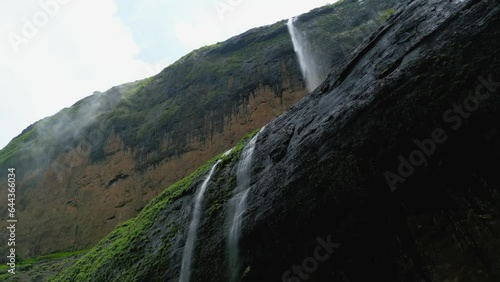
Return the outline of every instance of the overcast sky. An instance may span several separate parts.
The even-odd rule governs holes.
[[[54,114],[96,91],[105,91],[113,86],[155,75],[162,69],[194,49],[226,40],[251,28],[269,24],[307,12],[312,9],[335,1],[329,0],[162,0],[5,0],[0,15],[0,149],[29,125],[43,118]]]

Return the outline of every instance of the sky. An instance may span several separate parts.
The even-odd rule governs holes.
[[[96,91],[103,92],[114,86],[152,76],[191,51],[203,46],[217,43],[256,27],[271,24],[309,11],[314,8],[335,2],[334,0],[178,0],[6,0],[0,13],[0,149],[5,146],[24,129],[38,120],[54,114]]]

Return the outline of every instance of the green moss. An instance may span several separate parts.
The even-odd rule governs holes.
[[[388,20],[392,14],[393,15],[395,13],[395,9],[394,8],[390,8],[380,13],[381,15],[378,21],[379,24],[381,24]]]

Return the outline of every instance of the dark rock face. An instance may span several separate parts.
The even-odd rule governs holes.
[[[500,7],[496,1],[438,1],[413,1],[404,9],[398,11],[370,42],[359,51],[341,72],[331,74],[323,88],[325,93],[315,92],[269,125],[257,142],[253,188],[249,200],[243,244],[249,269],[243,281],[304,281],[431,281],[499,281],[499,225],[499,127],[500,49]],[[340,244],[324,263],[313,257],[318,238]],[[284,157],[275,159],[276,150],[283,151],[283,140],[289,140]],[[292,137],[285,128],[296,127]]]
[[[321,87],[268,125],[258,138],[252,171],[253,179],[245,215],[241,245],[244,263],[241,281],[500,281],[499,217],[500,99],[500,4],[496,1],[476,1],[415,0],[396,12],[380,30],[352,56],[352,60],[341,70],[332,72]],[[99,281],[110,280],[177,281],[193,195],[201,180],[194,182],[165,208],[156,211],[155,223],[127,241],[130,245],[106,262],[106,267],[92,269],[93,257],[116,251],[107,245],[114,240],[113,236],[106,238],[90,254],[58,277],[61,282],[82,272]],[[236,159],[222,162],[214,175],[205,200],[195,253],[193,281],[227,281],[227,264],[225,256],[225,220],[227,216],[227,201],[235,185]],[[146,220],[151,208],[147,208],[135,221],[138,226]],[[131,263],[114,257],[128,257]],[[137,239],[148,237],[138,245]],[[122,273],[135,274],[132,279]]]

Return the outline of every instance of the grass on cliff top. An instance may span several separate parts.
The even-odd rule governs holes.
[[[13,139],[10,143],[0,151],[0,165],[5,163],[20,149],[29,141],[32,139],[36,130],[36,127],[34,127],[27,132]]]
[[[146,87],[154,80],[154,76],[134,82],[135,85],[134,85],[125,91],[123,98],[126,99],[136,94]]]
[[[110,234],[103,239],[74,264],[62,272],[50,278],[49,281],[131,281],[137,281],[148,271],[147,267],[155,260],[148,251],[137,246],[148,242],[148,231],[162,211],[167,206],[180,197],[198,180],[204,177],[217,160],[222,159],[219,169],[238,160],[245,145],[258,131],[258,129],[246,136],[236,145],[227,157],[220,154],[204,164],[204,165],[188,176],[170,186],[146,206],[137,217],[129,220],[115,228]],[[126,270],[126,274],[122,273],[117,274],[117,267]],[[170,250],[162,250],[158,252],[164,254]],[[169,241],[168,237],[162,242]],[[169,235],[174,236],[176,231]]]

